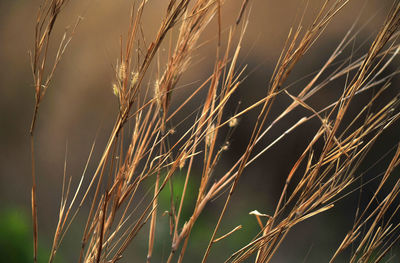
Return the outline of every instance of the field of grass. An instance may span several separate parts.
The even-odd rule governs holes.
[[[31,21],[30,63],[33,79],[34,103],[30,109],[22,108],[32,116],[24,143],[30,154],[22,165],[31,171],[23,180],[30,185],[32,232],[27,243],[34,262],[349,262],[399,262],[400,228],[400,130],[399,54],[400,1],[369,2],[345,0],[323,1],[286,1],[286,5],[259,3],[254,0],[175,0],[161,1],[141,0],[131,1],[118,11],[119,23],[108,22],[96,27],[90,15],[90,7],[69,0],[45,0],[36,3],[36,19]],[[3,236],[14,236],[5,226],[12,225],[26,237],[26,230],[11,211],[0,224]],[[118,50],[105,51],[108,61],[97,60],[91,53],[106,46],[110,33],[116,35],[114,42]],[[103,62],[110,72],[94,74],[90,68]],[[266,16],[252,17],[264,11],[274,17],[275,25],[270,25]],[[74,88],[76,79],[88,87],[86,91]],[[73,118],[83,119],[82,126],[71,126]],[[70,141],[55,131],[61,126]],[[275,43],[275,48],[260,45],[264,41]],[[2,171],[2,183],[11,175]],[[78,57],[73,50],[84,50]],[[84,124],[93,123],[91,130]]]

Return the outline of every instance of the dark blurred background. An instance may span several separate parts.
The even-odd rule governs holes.
[[[89,170],[90,175],[108,137],[118,110],[117,102],[112,93],[111,84],[115,75],[113,67],[119,57],[120,37],[126,35],[132,1],[120,0],[109,1],[91,0],[69,1],[56,26],[52,43],[58,42],[66,27],[74,24],[78,16],[84,17],[70,44],[41,105],[36,133],[36,155],[38,195],[40,262],[46,261],[56,223],[61,195],[61,185],[65,158],[67,162],[67,174],[76,179],[81,175],[92,144],[96,140],[96,149]],[[5,255],[16,255],[21,256],[1,262],[31,262],[32,246],[30,210],[31,164],[28,132],[34,104],[34,92],[28,52],[33,48],[34,23],[40,1],[14,0],[0,0],[0,182],[0,254]],[[249,1],[250,18],[239,60],[242,66],[248,65],[245,72],[246,80],[230,102],[228,112],[234,112],[237,108],[242,109],[254,102],[263,95],[291,26],[296,27],[302,13],[306,9],[304,23],[306,28],[318,12],[321,2],[316,0],[304,1],[291,0],[271,1]],[[245,228],[225,241],[217,244],[211,254],[210,262],[219,262],[248,242],[259,231],[255,218],[247,214],[252,210],[256,209],[263,213],[271,213],[282,189],[286,175],[304,148],[315,127],[312,123],[298,130],[270,150],[257,162],[247,168],[233,199],[234,209],[228,210],[221,234],[240,224]],[[353,44],[361,50],[353,56],[359,56],[366,50],[379,29],[393,1],[386,0],[365,1],[356,0],[350,2],[332,21],[325,32],[295,68],[287,84],[296,81],[320,68],[358,17],[356,28],[363,28]],[[352,222],[354,214],[345,211],[357,204],[357,198],[349,197],[333,209],[296,227],[282,246],[272,262],[325,262],[338,246]],[[215,56],[215,40],[196,50],[192,65],[179,84],[181,88],[175,93],[173,103],[177,103],[211,73]],[[218,200],[209,205],[192,234],[192,243],[188,250],[187,261],[200,262],[213,227],[218,214],[222,207],[222,202]],[[249,130],[257,116],[251,114],[241,119],[230,142],[230,149],[223,158],[222,167],[230,165],[236,160],[247,143]],[[61,262],[74,262],[77,258],[84,216],[80,216],[68,234],[57,258]],[[164,0],[150,1],[144,15],[143,25],[147,40],[153,38],[166,7]],[[398,142],[400,130],[398,125],[385,133],[367,162],[387,152],[389,148]],[[234,22],[242,1],[227,1],[222,13],[223,28],[225,37],[229,25]],[[131,262],[144,262],[147,246],[146,233],[130,245]],[[310,100],[312,105],[319,106],[329,104],[341,91],[342,82],[336,84],[316,99]],[[265,145],[304,115],[305,111],[298,110],[294,113],[265,139]],[[160,228],[160,235],[165,235],[165,240],[158,240],[156,246],[157,254],[154,262],[164,262],[169,252],[168,234]],[[292,101],[286,96],[280,96],[276,102],[270,117],[276,116]],[[216,39],[217,24],[213,21],[200,40]],[[383,97],[383,103],[397,92],[392,88]],[[300,81],[292,88],[294,93],[305,82]],[[360,103],[369,99],[370,93],[360,97]],[[375,168],[380,172],[384,167],[384,163]],[[54,52],[56,46],[52,46],[50,52]],[[396,62],[391,69],[399,67]],[[349,49],[343,56],[351,54]]]

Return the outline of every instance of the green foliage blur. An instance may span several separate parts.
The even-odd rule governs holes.
[[[30,215],[21,209],[14,207],[9,208],[4,208],[0,210],[0,246],[1,262],[14,263],[18,263],[33,262],[33,247],[32,226],[31,224]],[[39,242],[38,253],[38,263],[43,263],[47,262],[49,256],[50,246],[43,247],[44,244]],[[55,263],[62,263],[64,262],[59,255],[55,258]]]

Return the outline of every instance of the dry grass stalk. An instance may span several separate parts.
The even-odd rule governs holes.
[[[48,53],[51,37],[55,24],[60,13],[64,8],[68,1],[66,0],[45,0],[39,8],[37,18],[35,25],[35,34],[33,55],[31,53],[31,63],[35,93],[35,103],[32,120],[30,128],[30,141],[31,149],[32,171],[32,182],[31,199],[33,226],[34,254],[34,262],[37,262],[38,225],[37,220],[36,182],[35,166],[34,133],[36,123],[40,104],[48,88],[56,68],[62,57],[71,39],[80,20],[78,19],[71,33],[66,31],[59,43],[58,49],[54,59],[54,62],[49,64],[48,59]],[[55,235],[54,243],[56,243],[57,238]],[[47,67],[51,68],[48,71]]]
[[[70,202],[71,178],[68,182],[64,173],[62,200],[49,263],[53,260],[65,234],[84,204],[91,202],[82,238],[79,262],[116,262],[122,258],[128,246],[148,222],[149,224],[147,263],[153,258],[159,208],[159,195],[165,187],[173,188],[172,179],[179,169],[185,173],[185,180],[179,201],[175,201],[171,190],[169,217],[171,245],[167,262],[183,260],[193,227],[210,201],[228,190],[223,209],[220,213],[202,260],[206,262],[215,243],[226,239],[240,227],[217,237],[224,216],[246,167],[295,129],[313,119],[318,119],[320,126],[287,176],[280,198],[272,215],[263,224],[260,212],[255,214],[261,229],[260,233],[248,244],[233,254],[227,261],[241,262],[256,254],[255,262],[269,262],[292,228],[301,222],[330,209],[358,179],[355,172],[381,133],[399,119],[399,97],[371,112],[372,107],[383,91],[389,88],[388,81],[397,72],[385,77],[380,76],[400,50],[396,40],[398,33],[400,4],[395,4],[367,53],[356,60],[347,59],[321,81],[324,72],[336,62],[340,53],[355,40],[351,29],[324,65],[298,94],[292,94],[285,82],[299,60],[303,57],[337,13],[347,5],[348,0],[325,1],[311,26],[303,32],[301,25],[290,32],[266,92],[263,98],[229,118],[223,116],[229,98],[240,88],[244,68],[236,69],[247,22],[239,27],[249,1],[243,0],[236,22],[227,35],[227,45],[224,52],[221,45],[221,9],[224,3],[219,0],[170,0],[156,36],[152,41],[145,41],[140,33],[143,11],[147,4],[147,0],[141,0],[137,7],[132,8],[130,24],[125,47],[121,47],[121,55],[116,66],[113,91],[119,102],[119,113],[105,149],[87,188],[81,187],[85,177],[84,172]],[[359,238],[359,244],[350,262],[368,260],[376,249],[381,249],[381,259],[398,239],[387,244],[383,242],[399,228],[390,224],[392,217],[383,224],[382,220],[399,193],[399,181],[379,205],[369,214],[373,201],[399,162],[399,147],[369,204],[361,214],[333,257],[332,261]],[[33,133],[39,106],[59,61],[71,38],[64,35],[53,65],[46,79],[44,74],[50,37],[54,24],[67,1],[45,1],[38,16],[32,65],[36,95],[36,102],[31,129],[32,155],[32,211],[34,226],[35,262],[37,253],[37,214],[35,192]],[[197,47],[200,35],[216,15],[218,20],[218,41],[213,73],[174,111],[170,112],[171,99],[179,79],[190,67],[191,58]],[[241,156],[225,174],[215,174],[216,167],[229,142],[218,143],[224,128],[231,129],[237,126],[239,118],[257,110],[257,119],[252,129],[249,141]],[[170,139],[175,129],[171,122],[178,113],[206,88],[206,97],[190,127],[176,140]],[[354,71],[354,78],[344,86],[341,96],[334,102],[321,109],[314,108],[306,101],[339,77],[351,75]],[[310,114],[301,118],[259,152],[254,151],[271,129],[298,107],[304,108]],[[199,162],[202,166],[200,182],[192,214],[188,220],[182,223],[182,213],[194,164]],[[379,91],[359,112],[348,128],[341,129],[351,104],[357,95],[375,87]],[[149,71],[168,34],[175,29],[178,33],[177,41],[171,44],[167,62],[155,78]],[[293,102],[267,126],[276,97],[288,95]],[[153,196],[141,196],[148,180],[154,180]],[[146,75],[153,79],[154,89],[143,84]],[[134,45],[144,46],[145,54],[136,54]],[[365,234],[360,230],[368,223],[370,228]],[[122,142],[129,138],[128,147]],[[288,191],[296,176],[295,185]],[[319,152],[316,144],[323,144]],[[128,122],[134,129],[126,128]],[[234,42],[236,33],[240,37]],[[304,163],[305,169],[300,171]]]

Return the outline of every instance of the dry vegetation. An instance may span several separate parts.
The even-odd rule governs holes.
[[[260,231],[250,242],[231,254],[226,262],[242,262],[250,258],[257,262],[270,262],[290,230],[300,223],[332,208],[338,200],[357,192],[369,182],[362,181],[363,173],[358,169],[379,136],[399,119],[399,95],[382,105],[375,103],[386,89],[400,90],[389,83],[398,72],[386,72],[399,50],[400,3],[396,0],[364,56],[338,60],[339,55],[354,42],[356,28],[351,28],[323,66],[299,91],[292,91],[286,82],[297,63],[309,50],[336,14],[346,7],[348,1],[342,0],[321,2],[320,10],[310,26],[303,28],[300,23],[290,31],[268,85],[263,96],[251,106],[226,114],[227,103],[240,88],[245,76],[243,67],[239,67],[238,59],[245,34],[251,1],[244,0],[237,14],[236,22],[227,29],[221,26],[221,9],[231,1],[219,0],[170,0],[161,24],[154,39],[144,39],[141,22],[148,1],[136,1],[132,7],[128,34],[121,38],[121,53],[115,65],[115,78],[112,89],[119,102],[114,126],[95,171],[83,175],[76,186],[67,176],[59,180],[63,185],[62,199],[49,262],[53,262],[63,240],[78,213],[85,213],[86,223],[82,228],[81,249],[75,252],[80,262],[113,262],[124,261],[124,254],[139,232],[148,231],[147,262],[151,262],[157,238],[160,193],[165,188],[172,189],[174,176],[179,172],[185,176],[183,191],[178,193],[178,201],[171,197],[167,215],[169,219],[169,256],[165,257],[166,262],[183,262],[193,228],[212,199],[217,198],[225,200],[217,221],[208,221],[208,226],[212,231],[206,251],[195,262],[213,262],[212,253],[215,243],[229,239],[240,226],[227,233],[221,231],[227,210],[234,205],[231,201],[248,166],[279,141],[310,120],[318,120],[319,124],[307,146],[292,167],[273,213],[266,215],[256,211],[252,213],[259,223]],[[388,155],[392,159],[384,172],[375,176],[376,187],[367,205],[354,207],[354,224],[332,255],[323,261],[334,261],[345,252],[350,262],[377,262],[383,259],[399,241],[398,206],[400,179],[394,172],[400,161],[400,143],[395,139]],[[31,54],[36,100],[30,133],[32,154],[32,207],[35,260],[37,256],[38,228],[36,191],[35,156],[35,124],[52,77],[80,21],[59,40],[51,38],[53,30],[68,1],[60,0],[46,0],[39,9],[35,31],[35,45]],[[191,70],[191,56],[199,44],[199,37],[211,21],[218,21],[216,55],[212,74],[173,110],[170,106],[174,91],[182,75]],[[248,127],[249,139],[233,166],[223,172],[218,167],[220,159],[230,147],[229,137],[240,119],[251,113],[258,116],[252,127]],[[258,147],[261,140],[297,108],[304,108],[309,113],[301,118],[268,145]],[[331,81],[342,80],[341,95],[331,104],[316,108],[307,103],[309,99],[330,87]],[[193,167],[201,167],[201,171],[195,174],[201,176],[189,219],[182,218],[184,204],[188,198],[187,188],[193,181]],[[349,109],[358,96],[372,89],[376,90],[372,96],[347,123]],[[278,96],[288,96],[293,102],[272,120],[270,113]],[[162,63],[157,54],[165,43],[169,47],[167,63]],[[200,98],[203,102],[200,108],[188,114],[184,107]],[[191,121],[190,126],[178,137],[173,135],[183,122]],[[53,58],[47,53],[50,45],[58,45],[58,51]],[[81,208],[87,204],[91,208],[87,211]],[[156,72],[150,70],[151,66],[157,68]]]

